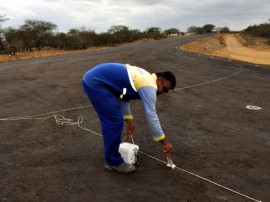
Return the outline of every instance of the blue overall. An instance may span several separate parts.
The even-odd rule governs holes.
[[[121,64],[111,63],[105,63],[95,67],[90,70],[84,75],[82,84],[85,92],[93,106],[98,115],[101,122],[102,132],[103,137],[105,161],[107,165],[113,166],[122,164],[124,162],[118,150],[121,142],[121,136],[124,124],[123,114],[119,105],[119,98],[122,93],[123,88],[127,88],[130,94],[127,94],[128,99],[139,99],[138,93],[133,90],[130,84],[127,71],[125,65]]]

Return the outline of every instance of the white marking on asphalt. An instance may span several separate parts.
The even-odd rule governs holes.
[[[246,108],[250,110],[261,110],[261,107],[251,105],[247,105]]]

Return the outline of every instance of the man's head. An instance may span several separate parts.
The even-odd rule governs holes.
[[[174,89],[176,84],[176,80],[174,75],[173,73],[169,71],[164,71],[166,72],[159,72],[155,73],[157,77],[157,82],[156,80],[157,86],[157,95],[161,95],[162,94],[168,93],[169,90],[173,90]]]

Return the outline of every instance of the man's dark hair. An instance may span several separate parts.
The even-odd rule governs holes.
[[[160,72],[154,73],[158,76],[156,77],[161,77],[168,81],[170,81],[171,85],[171,89],[174,89],[176,84],[176,79],[173,73],[169,71],[164,71],[166,72]]]

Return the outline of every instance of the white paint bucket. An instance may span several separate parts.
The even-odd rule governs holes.
[[[137,145],[126,142],[122,142],[119,147],[119,151],[125,163],[130,164],[135,164],[137,161],[137,157],[139,149],[139,146]]]

